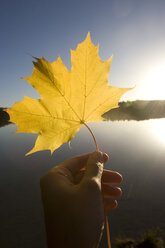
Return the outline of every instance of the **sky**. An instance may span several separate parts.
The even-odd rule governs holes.
[[[25,95],[34,98],[40,98],[39,94],[26,81],[20,78],[30,76],[33,70],[32,55],[39,58],[43,56],[52,63],[60,55],[64,63],[69,69],[71,68],[70,55],[70,50],[76,48],[77,44],[82,42],[86,37],[87,34],[90,30],[92,42],[96,45],[99,43],[99,55],[102,60],[107,60],[112,54],[114,55],[109,78],[110,85],[121,87],[132,87],[136,86],[135,89],[125,94],[121,100],[154,99],[165,99],[165,34],[164,30],[165,24],[165,0],[145,0],[141,1],[129,0],[62,0],[58,1],[54,0],[1,0],[0,13],[0,85],[0,107],[11,107],[14,103],[22,100]]]

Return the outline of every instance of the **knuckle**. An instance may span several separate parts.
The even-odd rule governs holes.
[[[97,162],[96,164],[99,175],[100,174],[104,173],[103,172],[103,164],[101,162]]]

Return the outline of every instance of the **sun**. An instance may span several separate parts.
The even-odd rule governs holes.
[[[147,98],[153,100],[151,99],[160,100],[162,99],[165,100],[165,63],[160,65],[159,65],[150,69],[144,81],[147,89]]]

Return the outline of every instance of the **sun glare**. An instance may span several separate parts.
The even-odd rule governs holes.
[[[161,141],[165,146],[165,119],[161,119],[157,120],[154,120],[152,124],[153,133],[160,139],[158,140],[162,140]]]
[[[145,77],[145,82],[147,89],[148,92],[147,93],[148,99],[152,99],[159,100],[161,99],[165,100],[165,63],[156,67],[153,67],[149,72],[146,78]]]

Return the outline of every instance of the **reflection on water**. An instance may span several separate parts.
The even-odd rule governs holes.
[[[163,145],[162,143],[163,146],[165,143],[165,119],[160,120],[162,121],[158,121],[152,122],[152,126],[151,127],[156,137],[161,141],[162,141]]]
[[[154,120],[137,122],[137,121],[106,122],[91,124],[90,125],[96,136],[100,149],[111,156],[106,168],[118,171],[123,174],[124,180],[122,185],[123,193],[122,199],[119,202],[119,208],[109,214],[110,222],[110,227],[112,240],[120,234],[133,237],[149,228],[160,226],[160,228],[165,229],[164,217],[165,215],[165,204],[163,195],[165,194],[165,184],[164,180],[165,172],[165,145],[156,131],[155,126],[161,124],[163,120]],[[26,248],[46,247],[45,242],[45,234],[39,184],[40,177],[55,165],[68,158],[75,155],[92,151],[95,149],[92,139],[87,129],[83,127],[73,140],[70,147],[66,143],[51,156],[49,151],[44,151],[36,153],[26,157],[24,155],[33,147],[37,134],[11,134],[17,129],[14,124],[0,128],[0,176],[1,174],[0,187],[1,202],[0,209],[0,231],[1,235],[0,242],[0,247],[11,248],[23,247]],[[100,248],[106,247],[106,239],[104,236]]]

